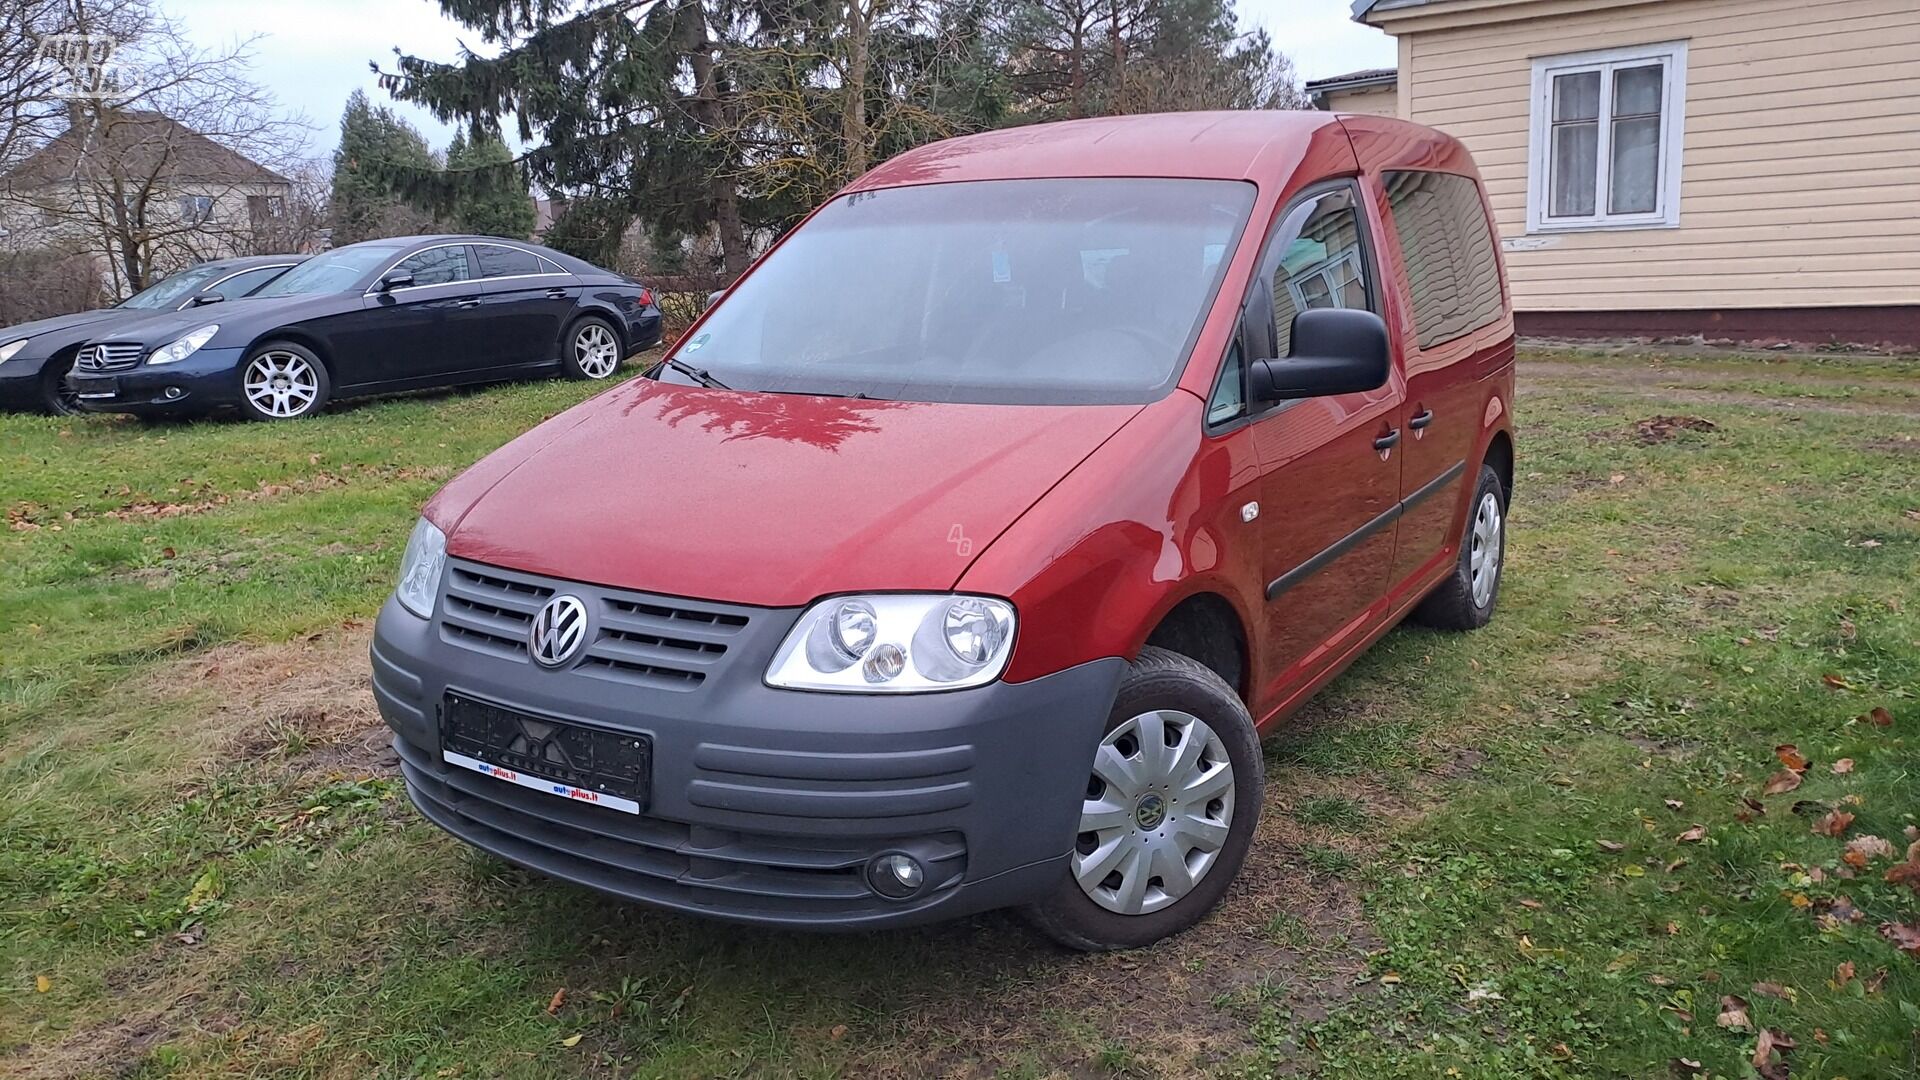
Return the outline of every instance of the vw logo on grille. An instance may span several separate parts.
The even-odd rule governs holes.
[[[558,667],[570,659],[584,641],[587,619],[586,609],[582,601],[570,595],[561,595],[553,598],[534,616],[529,633],[529,650],[536,662],[547,667]]]

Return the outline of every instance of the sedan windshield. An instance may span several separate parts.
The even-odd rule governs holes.
[[[148,310],[171,310],[226,273],[225,268],[212,265],[201,265],[174,274],[125,300],[117,306],[122,308]]]
[[[254,293],[253,297],[266,297],[336,293],[351,290],[359,280],[376,267],[384,265],[402,249],[401,245],[382,244],[378,245],[356,245],[340,249],[312,258],[270,282]]]
[[[849,395],[905,400],[1013,403],[1110,403],[1151,401],[1174,382],[1250,211],[1255,188],[1237,181],[1150,179],[1031,179],[938,184],[853,193],[831,202],[734,289],[673,359],[734,389]]]

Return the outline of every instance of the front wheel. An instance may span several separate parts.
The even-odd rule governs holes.
[[[49,359],[44,367],[41,378],[41,404],[43,411],[52,415],[61,416],[75,415],[81,412],[78,402],[78,396],[67,377],[73,365],[73,357],[69,356],[64,359]]]
[[[598,318],[589,317],[582,319],[570,328],[562,355],[562,368],[567,377],[580,380],[603,380],[614,374],[621,362],[621,347],[618,335],[610,324]]]
[[[1234,691],[1214,672],[1186,656],[1146,646],[1123,680],[1091,767],[1068,873],[1050,895],[1027,910],[1036,927],[1066,946],[1084,950],[1106,950],[1146,946],[1195,925],[1218,905],[1243,863],[1258,822],[1264,790],[1262,761],[1252,719]]]
[[[312,351],[291,341],[267,342],[250,354],[242,367],[241,409],[250,418],[261,420],[289,420],[308,416],[323,408],[330,394],[330,379],[324,365]]]

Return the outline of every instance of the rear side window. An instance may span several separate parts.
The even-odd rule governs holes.
[[[286,266],[270,266],[247,271],[236,275],[212,287],[211,291],[216,292],[229,299],[236,299],[244,296],[285,272]]]
[[[1403,256],[1419,347],[1431,348],[1501,319],[1504,310],[1492,233],[1476,184],[1467,177],[1437,172],[1405,171],[1383,174],[1390,209]]]
[[[476,245],[481,276],[487,278],[540,274],[552,271],[542,264],[538,257],[529,252],[497,245]]]

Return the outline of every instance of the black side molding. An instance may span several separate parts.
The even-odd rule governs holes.
[[[1444,488],[1465,471],[1466,461],[1461,461],[1450,467],[1396,504],[1286,573],[1267,584],[1264,595],[1270,603],[1292,587],[1323,568],[1382,529],[1392,524],[1407,511]]]

